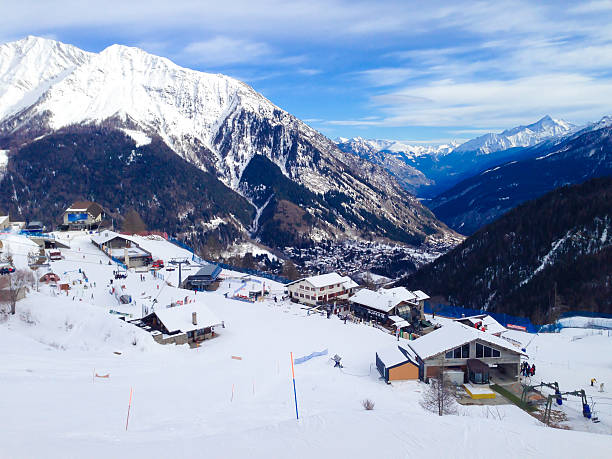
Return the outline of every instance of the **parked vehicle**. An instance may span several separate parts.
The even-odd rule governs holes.
[[[155,268],[160,269],[164,268],[164,264],[163,260],[159,259],[152,262],[152,268]]]
[[[9,274],[15,272],[15,268],[11,265],[7,263],[4,263],[0,265],[0,275],[4,275]]]

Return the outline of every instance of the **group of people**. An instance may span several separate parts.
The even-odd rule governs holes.
[[[535,374],[536,369],[535,364],[531,365],[527,362],[526,361],[521,364],[521,375],[526,376],[534,376]]]

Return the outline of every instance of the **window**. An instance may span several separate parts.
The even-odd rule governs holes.
[[[450,359],[470,358],[469,357],[469,343],[462,346],[456,348],[449,351],[445,353],[445,358]]]
[[[501,355],[500,351],[496,349],[477,343],[476,346],[476,357],[479,358],[491,358],[489,357],[499,358]]]

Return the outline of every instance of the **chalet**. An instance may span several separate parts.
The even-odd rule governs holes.
[[[459,322],[467,326],[476,328],[480,330],[491,334],[497,336],[502,336],[500,335],[508,330],[503,326],[496,320],[487,314],[474,315],[476,316],[464,317],[455,319],[456,322]]]
[[[415,380],[419,379],[419,366],[417,362],[415,354],[409,349],[397,345],[393,345],[376,352],[376,365],[379,372],[386,382],[401,380]]]
[[[47,283],[47,284],[51,282],[56,283],[60,281],[60,277],[57,273],[49,272],[45,274],[38,280],[41,282]]]
[[[201,268],[194,274],[187,277],[183,284],[183,288],[199,291],[210,289],[212,285],[216,282],[223,268],[215,264],[209,264]]]
[[[381,289],[374,291],[367,289],[362,289],[350,298],[351,310],[356,316],[367,320],[371,320],[383,324],[389,324],[394,323],[399,328],[413,324],[417,324],[425,318],[424,313],[424,300],[429,297],[421,291],[415,292],[410,291],[403,287],[398,287],[391,289]]]
[[[490,373],[486,373],[486,382],[482,370],[487,367],[494,378],[517,380],[519,373],[521,358],[525,354],[517,347],[507,340],[457,322],[452,322],[407,344],[416,355],[419,371],[419,379],[427,380],[438,376],[441,370],[445,372],[449,370],[463,372],[464,382],[470,382],[476,384],[488,383]]]
[[[100,205],[94,202],[86,201],[76,201],[63,213],[63,228],[69,230],[98,229],[105,216],[105,211]]]
[[[191,304],[156,310],[141,319],[130,321],[139,326],[144,327],[153,331],[152,335],[155,341],[161,344],[188,344],[193,345],[202,341],[215,337],[215,327],[224,327],[224,323],[217,318],[215,314],[203,305]]]
[[[347,300],[353,293],[358,284],[353,281],[350,277],[342,276],[334,272],[326,274],[308,277],[292,282],[286,285],[290,297],[293,301],[309,305],[313,305],[328,303],[343,300]]]
[[[137,243],[126,237],[112,231],[103,231],[92,236],[91,242],[110,257],[124,264],[129,268],[149,265],[152,261],[152,257],[151,253],[140,247]]]

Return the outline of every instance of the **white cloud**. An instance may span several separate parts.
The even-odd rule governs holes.
[[[358,76],[371,86],[391,86],[405,81],[412,76],[414,76],[415,72],[407,68],[398,68],[389,67],[385,68],[378,68],[357,72]]]
[[[323,72],[319,69],[307,68],[301,68],[297,70],[297,73],[308,76],[312,76],[317,75],[322,73]]]
[[[489,128],[493,126],[510,126],[535,120],[544,114],[551,113],[555,116],[575,121],[582,122],[592,119],[594,114],[603,114],[609,112],[612,99],[612,81],[601,81],[583,75],[567,73],[568,74],[546,74],[503,81],[493,80],[461,83],[450,80],[440,80],[425,85],[405,87],[391,92],[373,97],[372,102],[386,114],[383,124],[390,126],[416,125],[421,126],[472,126],[476,128]]]
[[[214,66],[221,66],[225,65],[247,63],[257,61],[270,56],[274,53],[271,47],[264,43],[244,40],[221,36],[217,36],[208,40],[195,42],[191,43],[185,47],[182,53],[186,58],[192,62]]]
[[[592,1],[580,3],[577,5],[569,9],[569,12],[574,13],[590,13],[597,12],[608,11],[612,10],[612,0],[598,0],[596,1]]]

